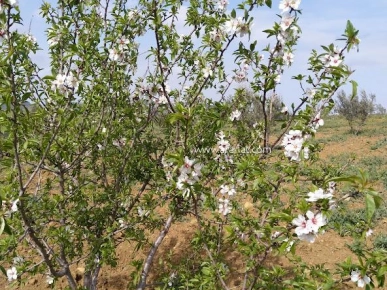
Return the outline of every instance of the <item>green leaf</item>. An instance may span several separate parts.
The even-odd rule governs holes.
[[[236,18],[236,12],[234,8],[231,13],[231,17],[234,18]]]
[[[346,32],[348,37],[354,36],[352,35],[356,32],[355,31],[354,27],[350,20],[347,20],[347,23],[345,32]]]
[[[360,178],[357,176],[347,176],[343,177],[336,177],[329,179],[329,181],[342,182],[349,182],[353,184],[357,184],[355,183],[360,182]]]
[[[203,269],[202,267],[202,273],[207,276],[210,276],[211,272],[209,268],[208,267],[204,267]]]
[[[7,235],[12,235],[12,231],[9,225],[5,222],[4,233],[9,234]]]
[[[272,8],[272,0],[265,0],[265,4],[270,8]]]
[[[380,276],[384,276],[387,272],[387,265],[383,266],[378,269],[378,271],[377,275]]]
[[[171,124],[173,124],[177,122],[178,121],[184,120],[185,119],[183,114],[178,112],[176,113],[174,113],[170,114],[167,118],[167,122]]]
[[[376,205],[376,209],[378,209],[380,207],[384,200],[383,199],[378,193],[379,192],[377,192],[373,190],[369,190],[368,189],[367,194],[371,195],[374,199],[375,205]]]
[[[291,78],[297,80],[302,81],[305,77],[305,75],[299,74],[299,75],[294,76]]]
[[[370,222],[375,212],[376,208],[376,206],[375,201],[373,196],[369,194],[366,194],[366,211],[367,221]]]
[[[358,83],[356,81],[352,80],[350,82],[352,85],[352,92],[351,101],[357,94]]]

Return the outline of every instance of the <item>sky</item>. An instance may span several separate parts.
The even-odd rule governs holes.
[[[359,32],[360,43],[359,52],[351,50],[344,60],[355,72],[351,78],[358,82],[359,89],[376,95],[376,102],[387,108],[387,59],[386,55],[387,49],[387,0],[376,0],[372,1],[356,0],[303,0],[300,5],[301,13],[299,23],[302,30],[302,34],[296,49],[294,63],[290,68],[286,69],[277,92],[282,96],[284,103],[288,105],[292,102],[296,102],[301,94],[299,83],[291,78],[295,74],[307,74],[307,60],[312,49],[320,50],[320,45],[328,45],[333,42],[340,47],[344,42],[336,41],[344,32],[347,20],[350,20]],[[39,15],[39,8],[42,2],[41,0],[18,0],[25,26],[19,29],[23,32],[29,32],[34,35],[42,48],[47,49],[47,42],[45,31],[47,27],[44,20]],[[264,48],[267,44],[266,37],[262,30],[272,27],[274,21],[278,21],[276,14],[280,13],[278,7],[280,0],[273,0],[273,9],[259,9],[254,12],[254,24],[251,37],[258,40],[258,48]],[[49,67],[49,61],[46,50],[38,52],[34,59],[43,67]],[[239,1],[229,0],[229,10]],[[147,47],[146,37],[139,47]],[[349,94],[351,90],[349,85],[344,88]],[[46,2],[56,3],[56,0],[50,0]],[[231,55],[229,61],[233,61]]]

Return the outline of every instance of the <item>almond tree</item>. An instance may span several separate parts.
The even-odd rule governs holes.
[[[368,185],[366,176],[346,178],[318,162],[318,147],[311,142],[323,123],[322,116],[333,107],[332,97],[351,75],[352,70],[344,64],[344,54],[359,44],[358,32],[348,20],[341,48],[332,44],[313,51],[309,59],[310,76],[298,75],[293,78],[301,84],[300,102],[292,105],[278,135],[271,135],[268,101],[275,91],[283,71],[297,60],[295,48],[301,33],[298,23],[302,1],[281,0],[278,22],[265,31],[270,43],[262,47],[252,39],[253,13],[273,4],[268,0],[241,1],[232,11],[228,10],[228,1],[139,1],[132,5],[127,0],[59,0],[54,4],[42,3],[41,13],[48,25],[47,37],[51,71],[47,75],[31,57],[40,48],[33,36],[21,33],[14,27],[22,22],[17,1],[1,1],[0,21],[2,30],[0,99],[1,197],[2,206],[0,255],[4,261],[1,268],[11,283],[23,283],[28,275],[45,274],[48,283],[54,285],[59,278],[66,278],[70,289],[98,289],[98,276],[104,265],[117,266],[116,248],[123,242],[132,244],[135,250],[149,253],[145,260],[132,258],[137,272],[127,273],[130,288],[230,289],[230,274],[237,270],[226,254],[231,248],[243,262],[241,289],[270,289],[274,287],[311,289],[339,285],[343,282],[327,270],[321,275],[296,259],[294,249],[301,240],[314,241],[328,223],[334,202],[342,198],[332,182],[349,181],[358,187],[367,201],[368,227],[381,199]],[[191,243],[195,259],[190,259],[187,264],[167,265],[154,282],[148,279],[155,255],[172,225],[190,216],[196,219],[196,233]],[[224,102],[235,82],[247,82],[262,107],[263,120],[252,129],[241,118],[243,104],[236,99],[230,103]],[[359,265],[348,263],[339,272],[348,280],[356,267],[364,277],[375,277],[383,282],[382,254],[365,253],[367,260]],[[287,256],[294,266],[291,274],[281,267],[266,267],[265,263],[272,253]],[[77,283],[73,267],[79,264],[86,266],[82,286]],[[280,145],[284,150],[273,151]],[[181,32],[183,21],[185,35]]]

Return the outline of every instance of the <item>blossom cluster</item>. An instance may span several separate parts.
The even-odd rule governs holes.
[[[8,281],[11,282],[18,279],[18,274],[17,270],[15,266],[10,267],[12,268],[7,269],[6,273]],[[54,278],[50,275],[49,274],[46,276],[46,280],[47,284],[52,285],[54,282]],[[24,261],[23,258],[19,257],[15,257],[14,259],[14,263],[17,264],[19,264],[23,262]]]
[[[235,187],[232,185],[226,185],[224,184],[220,186],[220,192],[222,195],[221,199],[220,197],[219,200],[218,211],[225,216],[231,213],[232,208],[230,202],[229,198],[225,197],[227,196],[230,197],[235,195],[236,193]]]
[[[26,34],[25,36],[27,41],[32,43],[33,45],[37,44],[37,41],[35,37],[31,34]]]
[[[125,147],[127,143],[127,140],[124,136],[123,138],[117,139],[112,141],[112,144],[118,148],[121,149]]]
[[[295,20],[295,16],[291,15],[292,10],[298,10],[301,0],[284,0],[280,2],[279,8],[283,11],[282,12],[280,27],[281,30],[277,36],[277,39],[283,47],[286,46],[287,41],[293,41],[297,39],[299,31],[298,27],[293,24]],[[284,62],[284,65],[290,66],[294,60],[294,54],[290,51],[286,51],[282,53],[282,58]],[[276,81],[279,82],[279,80]]]
[[[233,163],[233,161],[229,154],[228,154],[231,147],[231,146],[230,142],[226,139],[223,131],[220,131],[216,136],[218,141],[217,142],[217,150],[219,153],[215,158],[215,160],[220,160],[222,156],[224,162],[230,163]]]
[[[199,181],[199,177],[202,175],[201,172],[203,165],[199,163],[196,163],[194,159],[190,160],[186,155],[184,159],[184,164],[179,168],[179,172],[180,174],[177,181],[176,185],[177,189],[182,190],[183,192],[183,197],[185,198],[189,197],[189,196],[191,192],[191,186],[195,183]]]
[[[240,83],[247,80],[247,72],[249,68],[249,64],[245,62],[242,62],[241,66],[240,64],[240,69],[235,71],[235,73],[234,80],[239,83]]]
[[[314,214],[312,211],[308,210],[305,216],[299,214],[297,218],[293,219],[292,224],[296,226],[295,232],[300,240],[305,240],[314,243],[315,239],[320,227],[326,225],[327,221],[324,215],[321,213]],[[308,198],[306,198],[306,202],[316,202],[323,199],[329,200],[330,209],[334,209],[334,204],[333,195],[335,191],[336,183],[334,182],[329,182],[326,192],[321,188],[319,188],[316,190],[308,193]]]
[[[337,47],[335,47],[334,51],[332,53],[324,54],[326,55],[322,56],[322,60],[323,64],[327,67],[339,67],[343,61],[342,57],[341,56],[341,52],[339,48]]]
[[[164,87],[160,84],[156,85],[152,84],[144,84],[140,87],[139,92],[139,94],[144,97],[148,98],[154,102],[155,103],[160,105],[164,105],[168,103],[168,99],[167,98],[171,90],[168,84],[165,84]]]
[[[286,157],[290,158],[290,160],[295,161],[300,161],[301,159],[301,154],[303,150],[303,155],[305,159],[309,159],[309,148],[304,146],[303,145],[306,139],[310,138],[309,137],[308,135],[303,135],[302,131],[298,130],[290,130],[288,134],[285,134],[285,135],[282,142],[282,146],[284,146],[285,154]]]
[[[78,86],[78,80],[70,71],[67,75],[65,74],[59,74],[57,75],[55,80],[52,83],[52,89],[54,90],[58,89],[61,93],[67,93],[65,92],[76,90]]]
[[[125,55],[125,51],[126,51],[130,42],[126,37],[122,36],[118,41],[118,46],[114,48],[110,48],[109,51],[109,59],[113,61],[117,61],[119,62],[123,61]]]
[[[172,172],[174,168],[174,164],[171,162],[167,162],[164,156],[163,156],[161,160],[162,165],[164,170],[167,181],[171,181],[172,179]]]
[[[139,44],[132,42],[124,36],[123,36],[118,39],[118,40],[114,47],[110,48],[109,51],[109,59],[112,61],[117,62],[119,63],[124,61],[125,57],[125,56],[131,47],[132,45],[136,49],[138,49]]]
[[[226,33],[233,34],[239,34],[240,37],[242,37],[250,32],[251,26],[250,28],[250,23],[247,23],[243,21],[242,17],[237,17],[239,18],[232,18],[224,23],[224,30]]]
[[[313,243],[320,228],[328,223],[324,215],[321,213],[314,214],[312,211],[308,210],[305,215],[298,215],[298,217],[292,220],[292,224],[296,226],[295,232],[300,240],[304,240]]]

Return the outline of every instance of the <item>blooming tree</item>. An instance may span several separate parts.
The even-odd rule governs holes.
[[[270,289],[274,287],[313,289],[341,284],[343,280],[330,275],[305,274],[305,265],[295,262],[292,273],[266,267],[264,263],[272,253],[295,257],[294,249],[302,241],[313,243],[323,232],[335,203],[342,199],[333,182],[349,181],[358,186],[366,200],[369,231],[373,214],[381,199],[367,184],[366,177],[341,177],[318,163],[318,148],[311,142],[323,122],[322,116],[333,107],[332,96],[348,79],[353,71],[344,63],[344,54],[359,45],[358,32],[348,21],[340,50],[333,44],[322,46],[322,52],[313,51],[309,59],[310,76],[298,75],[293,78],[301,84],[300,102],[283,111],[288,117],[283,120],[280,134],[273,135],[267,110],[270,97],[275,92],[285,69],[297,60],[295,47],[301,35],[298,23],[302,1],[282,0],[279,5],[281,13],[272,28],[265,30],[270,44],[261,47],[249,38],[254,32],[253,13],[273,4],[268,0],[243,0],[230,11],[228,1],[156,1],[139,1],[134,5],[124,0],[59,0],[56,4],[42,3],[41,14],[49,26],[47,33],[51,71],[47,74],[32,57],[40,48],[34,37],[19,32],[15,27],[22,23],[17,1],[1,1],[1,57],[0,110],[1,185],[1,239],[0,254],[5,262],[1,268],[10,283],[23,283],[28,275],[44,274],[48,284],[53,286],[61,276],[66,278],[70,289],[78,289],[73,265],[81,263],[85,266],[83,288],[97,290],[99,274],[104,265],[117,266],[116,248],[123,241],[132,243],[137,251],[144,248],[149,252],[145,260],[134,259],[132,263],[139,271],[127,274],[129,283],[138,289],[145,289],[149,284],[148,278],[155,255],[172,225],[185,217],[194,216],[197,230],[191,244],[198,255],[193,270],[182,265],[167,267],[159,274],[162,287],[198,289],[229,289],[229,275],[236,269],[225,253],[231,248],[243,262],[241,289]],[[243,103],[223,101],[234,83],[248,82],[262,107],[263,118],[256,120],[253,130],[241,119]],[[341,275],[359,286],[374,285],[374,278],[383,285],[386,270],[376,270],[381,261],[371,254],[359,265],[349,262],[341,268]],[[260,154],[235,154],[253,152],[254,146],[265,148]],[[226,54],[231,50],[234,56],[231,66]],[[179,22],[184,21],[184,35]],[[282,151],[273,150],[280,145]]]

